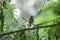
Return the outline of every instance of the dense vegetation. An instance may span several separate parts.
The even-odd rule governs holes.
[[[33,27],[32,28],[27,28],[27,26],[29,26],[28,23],[25,22],[26,23],[21,26],[20,28],[17,28],[17,26],[16,26],[18,24],[18,20],[14,17],[14,12],[13,11],[14,8],[13,8],[14,5],[10,4],[10,0],[6,0],[4,1],[4,0],[2,0],[0,1],[0,40],[60,40],[60,0],[58,0],[54,2],[48,1],[48,4],[44,4],[44,6],[42,7],[42,9],[39,8],[36,11],[39,15],[34,19],[34,24],[32,25]],[[15,30],[15,29],[18,29],[18,30]],[[24,19],[26,21],[25,19]],[[14,30],[15,30],[15,31]]]

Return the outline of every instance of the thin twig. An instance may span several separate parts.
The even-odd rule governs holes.
[[[60,19],[60,17],[57,18],[46,22],[45,22],[37,24],[38,25],[40,25],[48,23],[56,20],[56,19]]]

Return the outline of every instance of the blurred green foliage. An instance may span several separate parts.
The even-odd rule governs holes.
[[[12,37],[12,40],[19,40],[19,39],[24,40],[25,39],[25,40],[39,40],[40,39],[40,40],[46,40],[44,38],[48,39],[48,40],[56,40],[56,35],[58,36],[58,39],[60,39],[60,31],[59,31],[60,30],[60,26],[49,27],[49,28],[42,28],[42,29],[38,29],[38,27],[40,27],[40,26],[52,25],[52,24],[60,24],[60,19],[59,20],[55,18],[57,18],[60,17],[60,0],[57,0],[57,2],[51,2],[51,1],[47,4],[44,5],[44,7],[41,9],[42,11],[39,13],[39,15],[34,19],[34,23],[36,25],[41,23],[44,23],[44,24],[38,25],[38,26],[36,26],[37,27],[37,30],[32,30],[32,31],[25,31],[25,32],[15,33],[15,34],[13,34],[13,36],[11,36]],[[4,23],[5,25],[4,25],[4,29],[3,29],[5,33],[6,31],[14,31],[12,29],[16,29],[16,28],[13,28],[12,24],[14,24],[14,23],[18,23],[18,21],[16,20],[16,18],[14,17],[13,8],[12,5],[10,4],[10,0],[8,0],[3,2],[2,1],[0,2],[0,9],[3,8],[3,13],[4,13]],[[40,8],[36,10],[37,11],[37,14],[39,12]],[[8,26],[9,30],[6,29],[6,27]],[[44,22],[48,22],[48,23],[44,23]],[[2,5],[2,3],[5,3]],[[1,13],[1,10],[0,10],[0,13]],[[50,20],[53,20],[53,21],[50,21]],[[24,24],[24,27],[26,28]],[[50,21],[49,23],[48,21]],[[8,36],[10,36],[9,34]],[[0,21],[0,22],[2,22]],[[1,25],[1,23],[0,24]],[[0,14],[1,15],[1,14]],[[1,17],[0,17],[1,18]],[[8,24],[8,25],[7,24]],[[34,26],[35,27],[35,26]],[[59,36],[58,35],[59,35]],[[7,37],[8,38],[8,37]],[[43,38],[43,39],[42,39]]]

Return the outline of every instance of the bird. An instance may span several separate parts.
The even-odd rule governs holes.
[[[31,15],[29,19],[29,25],[30,27],[32,23],[33,25],[34,19],[32,15]]]

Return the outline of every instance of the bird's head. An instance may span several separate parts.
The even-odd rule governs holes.
[[[34,18],[33,17],[32,14],[30,17]]]

